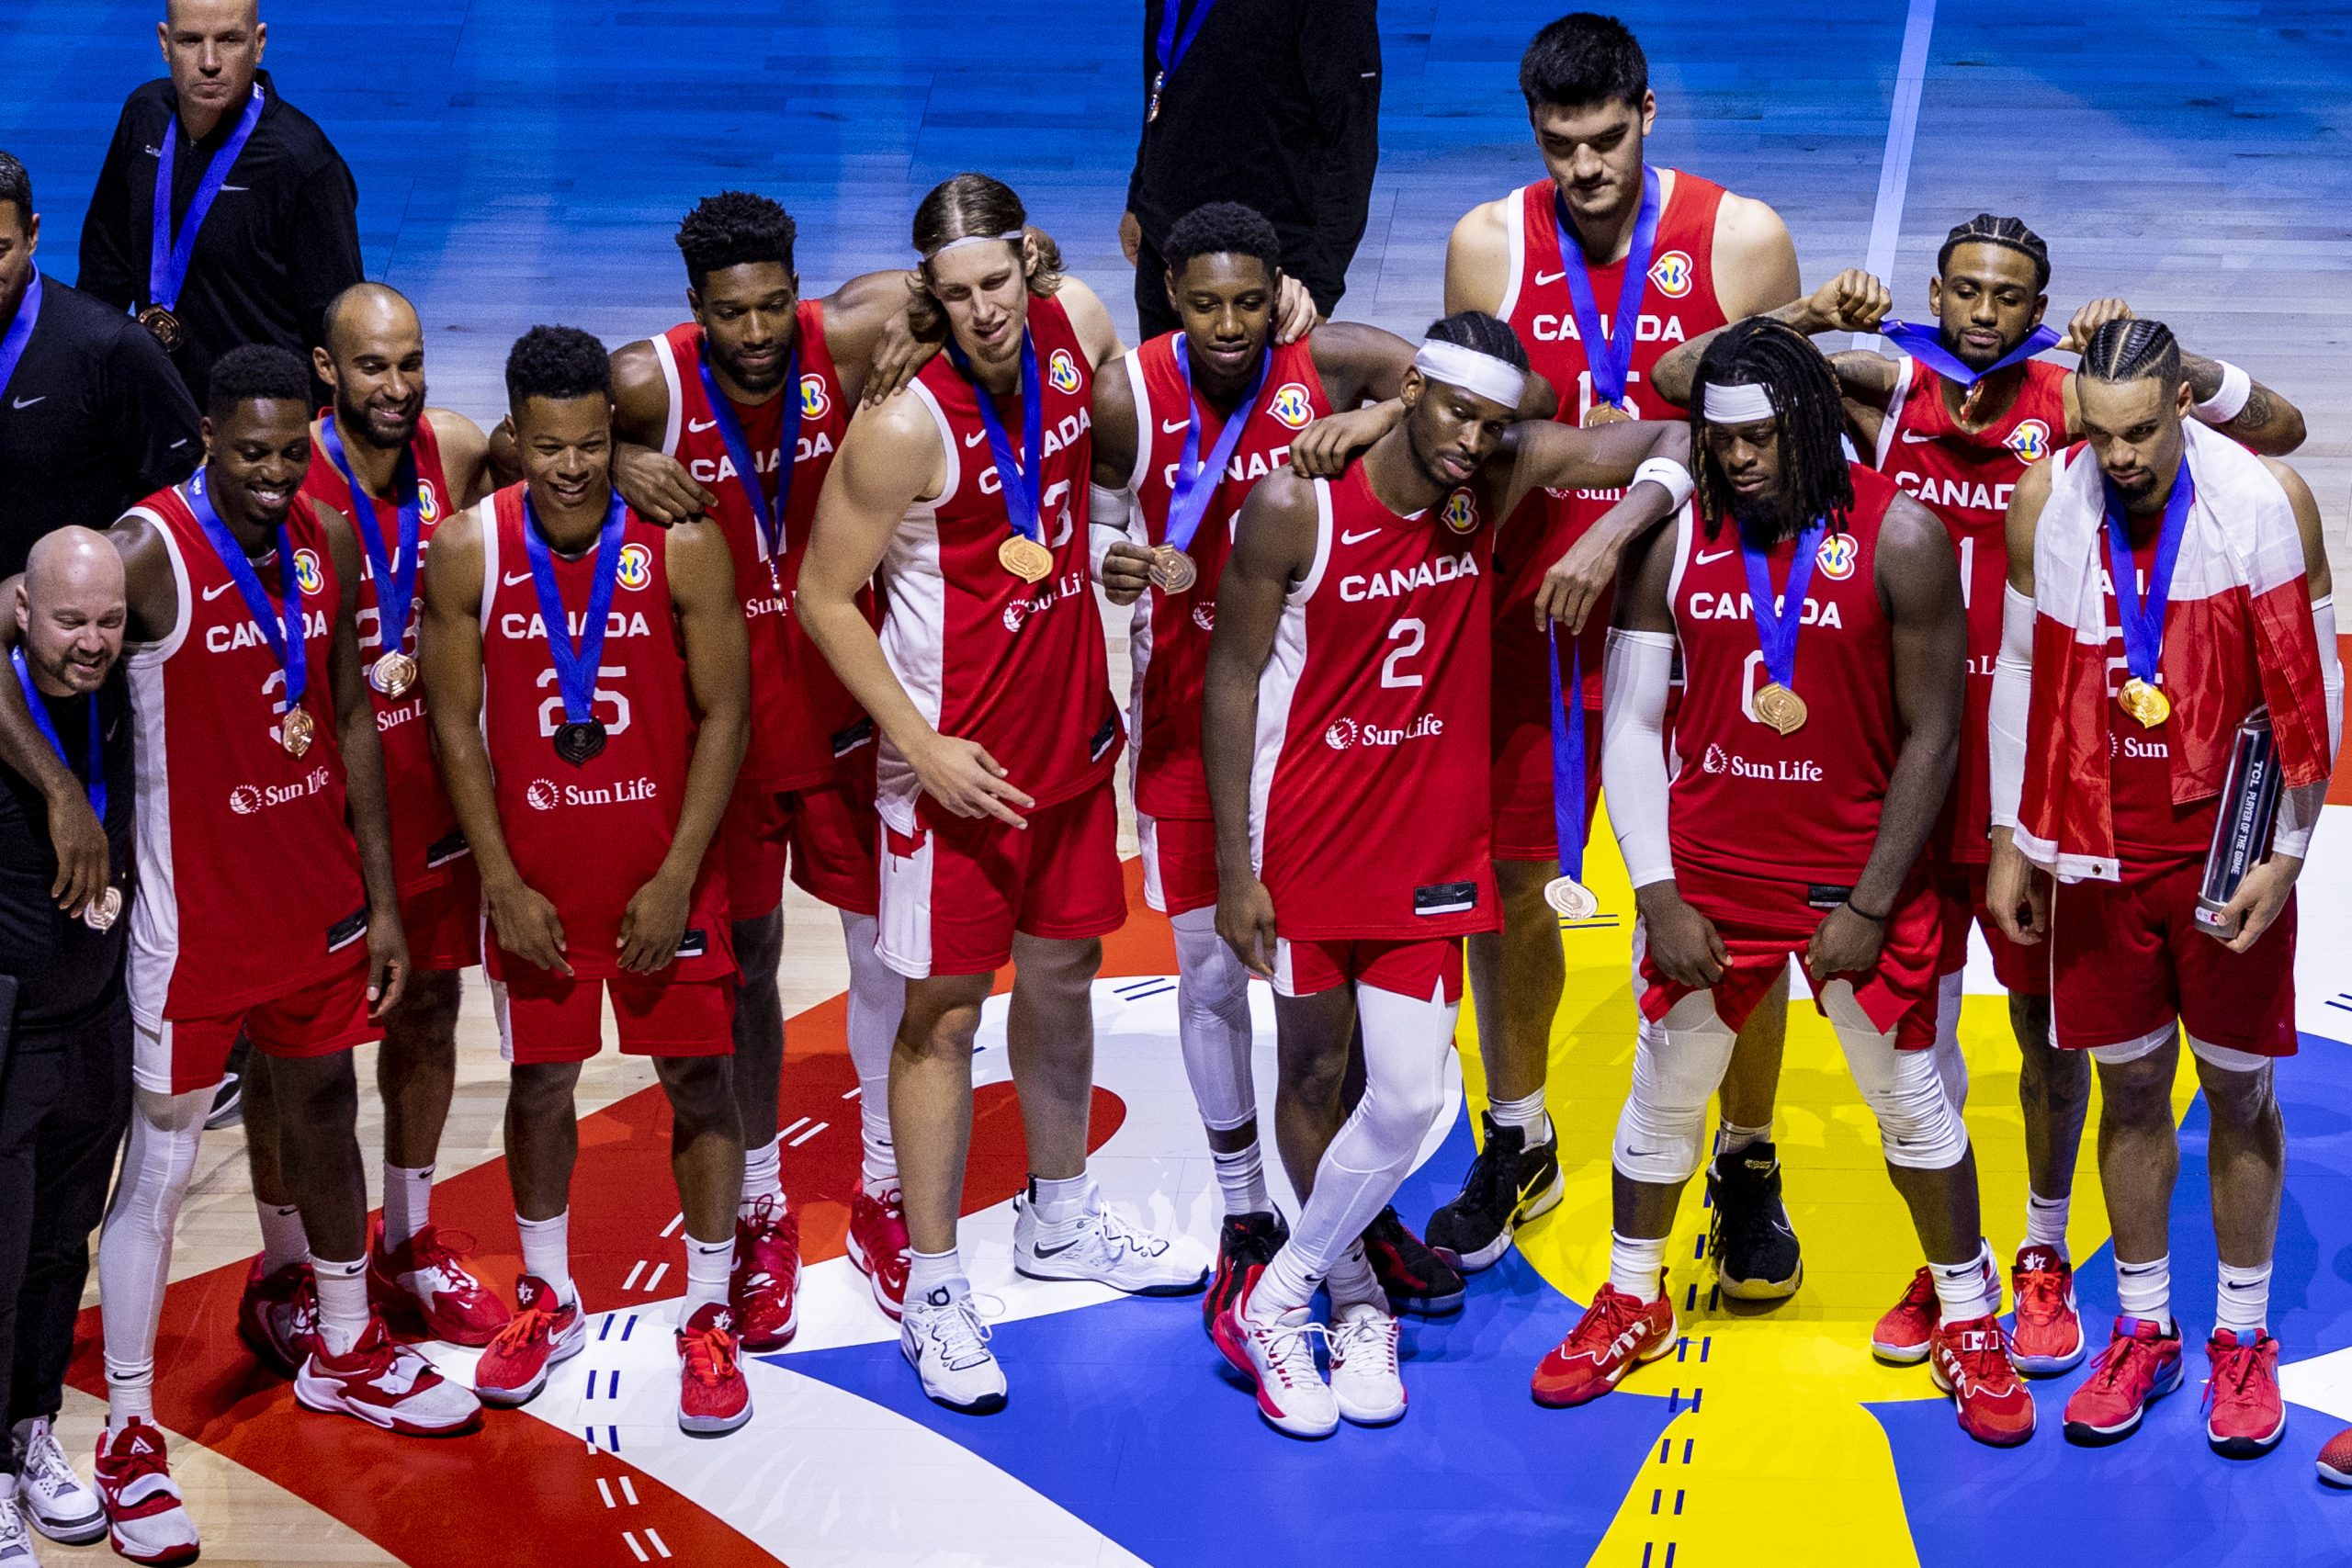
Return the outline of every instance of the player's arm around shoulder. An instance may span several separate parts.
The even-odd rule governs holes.
[[[1497,515],[1513,516],[1520,502],[1537,489],[1624,488],[1624,495],[1548,568],[1534,600],[1537,622],[1556,621],[1572,636],[1579,634],[1593,605],[1617,577],[1628,545],[1654,532],[1688,501],[1691,491],[1690,428],[1681,421],[1618,422],[1588,429],[1539,421],[1516,423],[1506,437],[1513,454],[1510,478]]]
[[[162,641],[171,637],[177,626],[181,609],[170,552],[156,524],[144,514],[134,511],[117,520],[106,533],[122,562],[125,573],[127,613],[125,641],[134,648]]]
[[[1091,403],[1093,436],[1090,506],[1090,560],[1092,576],[1114,605],[1133,605],[1149,586],[1148,571],[1154,558],[1152,551],[1131,536],[1134,499],[1130,490],[1139,449],[1145,438],[1130,378],[1125,372],[1126,355],[1093,378]]]
[[[1510,202],[1519,199],[1517,192],[1474,207],[1456,224],[1449,236],[1444,276],[1444,308],[1448,315],[1469,310],[1496,311],[1509,288],[1510,263],[1508,216]]]
[[[694,479],[681,462],[663,450],[672,412],[668,382],[651,340],[637,340],[612,353],[614,406],[612,473],[614,485],[639,516],[662,527],[701,514],[718,502],[715,495]]]
[[[1084,281],[1066,275],[1060,281],[1055,297],[1062,303],[1093,368],[1100,371],[1119,358],[1125,350],[1110,313],[1099,296]]]
[[[1398,397],[1404,374],[1411,366],[1417,347],[1398,335],[1367,323],[1334,321],[1316,329],[1309,338],[1310,354],[1334,411],[1351,410],[1366,401],[1380,402]]]

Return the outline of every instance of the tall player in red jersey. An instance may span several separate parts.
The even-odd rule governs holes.
[[[1519,80],[1547,177],[1471,209],[1453,228],[1445,265],[1446,309],[1487,310],[1508,321],[1559,397],[1557,419],[1571,423],[1680,415],[1645,379],[1668,349],[1727,321],[1780,305],[1799,292],[1797,260],[1784,224],[1770,208],[1683,171],[1647,165],[1644,148],[1657,113],[1641,46],[1615,18],[1578,12],[1544,27],[1523,54]],[[1565,491],[1528,502],[1541,525],[1511,529],[1497,556],[1492,788],[1502,930],[1472,939],[1468,952],[1492,1128],[1459,1196],[1430,1217],[1428,1238],[1475,1269],[1502,1256],[1516,1226],[1559,1201],[1556,1145],[1544,1105],[1550,1041],[1566,979],[1558,916],[1542,896],[1558,854],[1547,637],[1530,608],[1546,575],[1573,574],[1592,605],[1571,622],[1587,708],[1598,710],[1607,592],[1624,538],[1593,529],[1618,497],[1609,490]],[[1724,1096],[1725,1148],[1769,1143],[1778,1040],[1736,1066]],[[1793,1235],[1782,1258],[1725,1258],[1726,1275],[1754,1279],[1759,1294],[1793,1289]],[[1758,1181],[1718,1195],[1729,1207],[1771,1211],[1735,1228],[1743,1235],[1770,1235],[1779,1201]],[[1585,766],[1588,831],[1600,769]],[[1596,758],[1600,719],[1589,713],[1583,728]],[[1746,1093],[1751,1076],[1762,1081],[1760,1099]]]
[[[1130,646],[1134,675],[1128,724],[1147,901],[1170,917],[1178,950],[1179,1038],[1196,1104],[1204,1123],[1225,1206],[1216,1277],[1204,1303],[1204,1323],[1214,1323],[1248,1266],[1265,1264],[1287,1234],[1265,1185],[1259,1135],[1246,969],[1216,933],[1216,883],[1214,832],[1202,754],[1202,687],[1220,578],[1239,509],[1259,480],[1288,465],[1293,446],[1315,419],[1399,392],[1414,350],[1406,341],[1371,326],[1332,322],[1289,344],[1276,343],[1280,240],[1268,220],[1238,203],[1214,203],[1179,218],[1166,238],[1167,291],[1182,326],[1126,354],[1120,373],[1100,376],[1093,388],[1093,487],[1090,509],[1105,589],[1114,604],[1140,603]]]
[[[1212,1329],[1227,1359],[1256,1383],[1261,1415],[1279,1430],[1305,1438],[1329,1436],[1341,1420],[1384,1426],[1405,1415],[1396,1320],[1361,1237],[1391,1199],[1448,1103],[1446,1068],[1463,978],[1462,938],[1498,920],[1485,803],[1494,525],[1539,486],[1635,483],[1622,506],[1630,527],[1654,526],[1689,492],[1682,426],[1652,423],[1589,432],[1512,422],[1527,387],[1525,349],[1498,318],[1468,311],[1434,323],[1403,382],[1404,419],[1333,480],[1272,474],[1250,491],[1226,563],[1205,679],[1204,752],[1216,823],[1219,932],[1246,968],[1273,982],[1282,1043],[1277,1143],[1304,1205],[1295,1230],[1266,1263],[1247,1265]],[[1359,1019],[1364,1073],[1363,1098],[1340,1122],[1341,1092]],[[1333,1308],[1329,1328],[1312,1323],[1310,1302],[1327,1285]],[[1312,1339],[1330,1339],[1330,1381],[1317,1367]]]
[[[961,175],[929,192],[911,223],[925,315],[944,316],[950,345],[907,389],[858,414],[826,486],[802,576],[800,609],[810,637],[880,730],[881,903],[878,954],[909,983],[890,1068],[890,1109],[911,1247],[900,1346],[930,1398],[972,1414],[1001,1409],[1006,1393],[957,1254],[956,1227],[970,1129],[972,1042],[997,969],[1016,965],[1008,1043],[1021,1100],[1032,1179],[1015,1206],[1013,1266],[1031,1278],[1091,1280],[1142,1293],[1197,1291],[1206,1271],[1190,1246],[1147,1236],[1104,1208],[1086,1167],[1092,1043],[1091,993],[1103,935],[1125,921],[1112,778],[1122,736],[1087,559],[1092,381],[1122,350],[1107,314],[1091,289],[1061,276],[1051,243],[1030,231],[1015,193],[985,175]],[[879,637],[858,603],[878,569],[888,608]]]
[[[2171,1314],[2167,1220],[2179,1156],[2171,1100],[2184,1032],[2211,1116],[2211,1205],[2220,1266],[2206,1413],[2208,1442],[2230,1458],[2266,1454],[2282,1437],[2286,1419],[2267,1313],[2286,1152],[2272,1064],[2295,1051],[2296,883],[2324,798],[2343,710],[2329,569],[2317,506],[2301,477],[2198,422],[2177,345],[2161,322],[2115,320],[2090,334],[2075,380],[2084,444],[2023,475],[2008,512],[2009,589],[1990,722],[1993,847],[1986,900],[2008,937],[2048,954],[2054,1044],[2096,1060],[2103,1103],[2098,1156],[2114,1239],[2120,1315],[2095,1371],[2066,1404],[2065,1436],[2078,1443],[2113,1443],[2135,1431],[2147,1404],[2182,1382],[2182,1336]],[[2264,711],[2281,794],[2275,829],[2237,887],[2199,904],[2207,852],[2236,803],[2227,797],[2239,725]]]
[[[745,743],[748,680],[744,626],[724,537],[707,522],[659,528],[636,517],[610,483],[611,367],[596,339],[573,328],[537,327],[517,341],[505,366],[510,413],[526,479],[444,525],[427,570],[425,656],[429,706],[451,796],[480,867],[492,934],[484,954],[511,1073],[506,1147],[525,1260],[514,1316],[481,1356],[475,1382],[485,1401],[517,1405],[541,1391],[551,1365],[585,1346],[585,1313],[570,1273],[568,1227],[580,1064],[600,1051],[603,1004],[611,999],[622,1051],[650,1056],[674,1120],[671,1158],[684,1217],[687,1285],[674,1339],[681,1365],[678,1424],[691,1434],[732,1431],[752,1414],[729,1297],[742,1153],[729,1076],[734,972],[728,939],[723,874],[709,852]]]
[[[1964,1108],[1969,1079],[1957,1032],[1970,926],[1983,931],[2018,1042],[2030,1183],[2026,1230],[2010,1275],[2016,1304],[2012,1355],[2029,1374],[2049,1375],[2072,1368],[2085,1350],[2065,1234],[2090,1078],[2087,1062],[2050,1043],[2048,956],[2008,942],[1984,904],[1989,807],[1986,729],[2007,564],[2003,525],[2012,491],[2029,468],[2081,434],[2075,372],[2035,355],[2046,349],[2077,351],[2104,321],[2132,313],[2122,299],[2096,299],[2076,310],[2063,338],[2042,326],[2050,266],[2045,243],[2017,218],[1980,214],[1949,232],[1927,295],[1932,323],[1885,323],[1892,298],[1881,280],[1853,269],[1772,315],[1805,333],[1889,331],[1901,354],[1852,350],[1831,356],[1855,447],[1946,524],[1959,553],[1969,633],[1969,674],[1958,773],[1930,849],[1944,919],[1939,985],[1938,1070],[1956,1108]],[[2290,451],[2302,440],[2302,418],[2290,402],[2224,362],[2185,354],[2182,366],[2201,417],[2256,451]],[[1875,1354],[1899,1364],[1925,1359],[1935,1323],[1936,1297],[1925,1267],[1872,1333]],[[1672,352],[1655,368],[1654,382],[1668,395],[1685,395],[1711,334]]]
[[[1660,534],[1631,568],[1608,649],[1609,726],[1603,750],[1612,818],[1638,901],[1636,996],[1641,1014],[1633,1083],[1615,1134],[1611,1268],[1582,1321],[1533,1374],[1540,1404],[1577,1404],[1605,1393],[1636,1365],[1669,1352],[1676,1331],[1662,1256],[1682,1189],[1701,1160],[1705,1104],[1728,1065],[1737,1031],[1799,957],[1879,1127],[1890,1177],[1910,1208],[1942,1308],[1930,1363],[1970,1436],[2000,1446],[2030,1437],[2034,1407],[2011,1365],[1979,1222],[1976,1173],[1964,1126],[1937,1078],[1932,1051],[1939,913],[1924,857],[1957,757],[1966,641],[1955,553],[1940,523],[1875,471],[1843,459],[1838,391],[1826,364],[1804,338],[1779,322],[1747,320],[1722,334],[1703,357],[1693,419],[1699,503],[1673,534]],[[1671,784],[1660,729],[1677,654],[1686,684],[1674,726]]]

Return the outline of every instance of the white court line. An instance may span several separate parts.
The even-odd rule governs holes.
[[[1902,223],[1937,0],[1910,0],[1907,13],[1865,265],[1871,274],[1890,280]],[[1853,345],[1858,350],[1875,351],[1883,345],[1877,334],[1857,334]]]

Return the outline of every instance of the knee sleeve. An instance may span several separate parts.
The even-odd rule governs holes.
[[[1178,993],[1179,1037],[1186,1072],[1204,1125],[1214,1131],[1230,1131],[1255,1119],[1258,1108],[1252,1066],[1253,1040],[1248,988],[1248,974],[1230,948],[1216,932],[1214,908],[1201,908],[1172,917],[1179,964]]]
[[[1696,992],[1679,1000],[1662,1021],[1640,1021],[1632,1086],[1619,1119],[1611,1159],[1616,1170],[1631,1179],[1656,1185],[1681,1185],[1697,1171],[1702,1156],[1707,1100],[1722,1083],[1737,1035],[1715,1012],[1711,992]]]
[[[136,1092],[120,1175],[101,1230],[99,1276],[108,1377],[137,1381],[150,1374],[177,1219],[195,1168],[197,1154],[212,1099],[210,1088],[175,1096],[140,1088]]]
[[[1964,973],[1959,971],[1939,977],[1937,1032],[1933,1052],[1937,1074],[1955,1111],[1964,1111],[1970,1086],[1968,1067],[1959,1041],[1959,1026],[1963,991]]]
[[[851,976],[847,1006],[847,1041],[854,1066],[862,1084],[886,1087],[890,1055],[905,1004],[905,980],[883,962],[875,949],[878,924],[875,917],[844,911],[841,915]]]
[[[1964,1124],[1951,1102],[1931,1052],[1897,1051],[1893,1032],[1880,1032],[1854,999],[1850,983],[1839,979],[1826,987],[1822,998],[1859,1090],[1878,1122],[1885,1160],[1901,1168],[1940,1170],[1957,1165],[1970,1147]]]

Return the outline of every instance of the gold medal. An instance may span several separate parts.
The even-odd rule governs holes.
[[[85,907],[80,918],[92,931],[103,932],[110,929],[119,916],[123,904],[122,896],[119,887],[108,886]]]
[[[2134,676],[2125,681],[2119,693],[2119,702],[2125,711],[2144,728],[2153,728],[2166,722],[2171,711],[2169,700],[2160,689]]]
[[[185,331],[181,322],[172,311],[159,305],[152,304],[139,310],[136,319],[167,355],[175,353],[184,340]]]
[[[1595,403],[1589,409],[1582,421],[1583,427],[1589,429],[1612,423],[1631,421],[1634,416],[1620,406],[1611,402],[1602,401]]]
[[[1768,683],[1756,693],[1752,705],[1757,721],[1773,728],[1783,737],[1792,734],[1807,723],[1808,712],[1805,702],[1792,690],[1777,682]]]
[[[1163,544],[1154,547],[1154,559],[1148,572],[1151,583],[1164,594],[1180,594],[1191,589],[1198,579],[1197,567],[1189,556],[1172,545]]]
[[[1017,534],[1004,540],[997,552],[1001,565],[1011,573],[1032,584],[1040,581],[1052,573],[1054,563],[1052,553],[1041,543]]]
[[[289,755],[299,758],[304,755],[311,744],[314,729],[314,721],[307,710],[300,707],[291,707],[282,716],[280,726],[281,744]]]
[[[419,671],[415,660],[400,650],[382,654],[369,668],[368,678],[372,686],[384,696],[394,699],[401,697],[414,683]]]
[[[1597,896],[1574,878],[1564,875],[1548,881],[1544,890],[1545,901],[1564,919],[1574,921],[1590,919],[1599,909]]]

